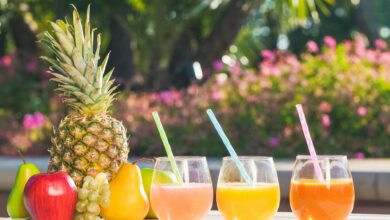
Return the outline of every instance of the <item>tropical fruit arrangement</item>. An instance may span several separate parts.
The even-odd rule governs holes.
[[[68,220],[72,219],[85,220],[105,219],[110,220],[120,219],[135,220],[144,219],[149,211],[149,201],[148,196],[145,192],[143,184],[150,185],[152,172],[146,169],[143,176],[137,164],[127,162],[129,150],[126,129],[120,121],[110,116],[109,109],[116,95],[114,81],[111,77],[113,70],[106,72],[106,65],[109,58],[109,53],[102,61],[100,58],[101,34],[95,34],[96,29],[90,27],[90,11],[88,6],[85,22],[83,23],[76,8],[74,8],[72,23],[65,19],[50,23],[53,30],[45,32],[40,35],[40,41],[55,57],[41,57],[51,64],[52,81],[58,84],[57,90],[69,109],[69,114],[62,119],[58,127],[53,129],[52,144],[49,149],[50,157],[48,168],[48,173],[40,173],[39,169],[33,164],[24,162],[19,168],[13,188],[7,203],[7,210],[10,217],[15,218],[25,218],[30,217],[35,220]]]
[[[101,41],[101,34],[95,35],[95,29],[91,29],[89,8],[88,7],[84,26],[75,7],[72,22],[60,20],[51,23],[52,31],[42,33],[40,41],[56,58],[42,57],[51,64],[52,80],[58,83],[58,92],[70,109],[69,114],[62,119],[58,127],[53,130],[48,173],[41,173],[34,164],[23,162],[18,171],[15,182],[7,203],[8,214],[13,218],[26,218],[30,217],[34,220],[141,220],[145,218],[156,218],[174,220],[196,220],[203,219],[211,209],[213,201],[213,187],[206,157],[196,156],[174,156],[166,134],[157,112],[152,114],[168,157],[157,157],[154,169],[146,168],[140,169],[137,164],[140,160],[128,163],[129,146],[125,128],[121,122],[110,116],[109,109],[116,95],[114,81],[111,77],[113,70],[105,72],[109,54],[101,62],[99,56]],[[290,187],[290,204],[293,212],[300,219],[328,220],[333,219],[347,219],[353,208],[355,198],[353,182],[346,155],[316,155],[301,103],[296,106],[310,155],[298,155],[293,169]],[[213,112],[210,108],[207,114],[230,155],[223,158],[216,189],[216,201],[220,212],[227,219],[245,220],[254,219],[272,219],[277,212],[280,201],[280,188],[275,166],[272,157],[238,156]]]

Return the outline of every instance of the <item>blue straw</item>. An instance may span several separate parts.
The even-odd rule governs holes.
[[[251,178],[245,169],[234,149],[219,123],[212,110],[208,108],[207,113],[208,115],[215,128],[223,142],[228,151],[236,165],[242,177],[244,178],[245,182],[249,185],[253,185],[253,182]]]

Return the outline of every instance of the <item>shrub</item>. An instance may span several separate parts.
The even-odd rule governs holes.
[[[25,151],[34,147],[34,153],[41,153],[46,151],[46,148],[49,143],[48,139],[48,135],[51,130],[51,121],[55,121],[53,117],[58,113],[52,114],[57,111],[53,104],[57,100],[51,98],[51,90],[48,83],[49,74],[41,66],[38,58],[34,56],[13,52],[0,58],[0,146],[0,154],[16,154],[16,148]]]
[[[298,58],[294,55],[287,52],[264,50],[261,54],[263,59],[257,68],[249,69],[242,65],[237,59],[231,58],[227,65],[217,60],[214,66],[216,74],[203,85],[193,85],[183,91],[172,90],[158,93],[131,94],[122,100],[117,111],[132,133],[131,144],[136,154],[163,154],[163,150],[150,113],[155,110],[159,111],[175,152],[179,154],[195,154],[219,156],[227,154],[217,134],[205,114],[207,108],[214,109],[228,135],[240,154],[272,155],[279,157],[291,157],[299,153],[304,155],[307,151],[294,104],[303,103],[312,136],[318,152],[322,154],[344,154],[361,158],[365,155],[375,157],[390,156],[390,145],[389,141],[390,127],[390,54],[384,41],[377,39],[375,48],[371,49],[366,46],[363,35],[358,35],[351,41],[346,41],[337,45],[334,39],[328,35],[324,40],[325,45],[320,52],[315,42],[308,42],[308,50]]]
[[[212,74],[204,84],[193,84],[185,90],[172,90],[160,92],[133,92],[120,95],[114,109],[114,114],[123,121],[129,130],[131,151],[131,155],[164,155],[163,147],[152,118],[151,111],[158,111],[170,140],[172,147],[176,155],[200,155],[217,156],[228,155],[205,112],[207,108],[212,108],[239,154],[244,155],[270,155],[278,157],[293,157],[297,154],[307,154],[306,145],[295,110],[295,104],[302,102],[317,151],[321,154],[344,154],[360,158],[367,156],[372,157],[390,156],[390,72],[390,53],[385,42],[377,39],[374,48],[368,48],[365,39],[362,35],[358,35],[353,39],[339,44],[330,36],[324,37],[324,48],[319,48],[315,42],[309,41],[307,51],[298,57],[288,52],[266,50],[261,52],[262,60],[256,68],[250,68],[240,63],[240,59],[233,56],[224,56],[224,62],[216,60]],[[51,109],[44,118],[48,125],[57,123],[58,115],[63,111],[52,109],[59,104],[47,104]],[[38,128],[42,142],[31,141],[30,147],[37,143],[48,143],[49,132],[46,126]],[[32,132],[30,128],[22,127],[23,119],[18,119],[15,130]],[[8,152],[19,144],[2,145],[2,152]],[[57,103],[57,99],[53,99],[47,103]]]

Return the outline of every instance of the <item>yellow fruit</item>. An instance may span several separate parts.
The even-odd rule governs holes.
[[[110,186],[110,204],[106,207],[102,207],[101,213],[102,217],[106,220],[140,220],[144,219],[149,209],[149,203],[148,198],[143,186],[140,170],[137,165],[130,163],[124,163],[120,168],[116,175],[109,184]]]

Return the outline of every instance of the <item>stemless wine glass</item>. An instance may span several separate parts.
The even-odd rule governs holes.
[[[347,157],[340,155],[328,155],[318,156],[318,162],[323,176],[323,180],[320,180],[315,172],[313,162],[310,156],[306,155],[298,155],[294,165],[290,188],[290,205],[293,212],[300,220],[343,220],[347,219],[353,208],[354,204],[354,189],[353,182],[348,165]]]
[[[150,196],[151,200],[151,204],[158,218],[164,220],[199,220],[205,217],[211,208],[213,199],[213,191],[211,179],[206,159],[205,157],[193,157],[177,156],[175,159],[183,184],[178,183],[170,162],[167,157],[158,157],[154,169],[152,180],[151,192]]]
[[[247,184],[240,173],[234,161],[231,157],[223,157],[222,166],[219,175],[216,197],[219,210],[227,220],[269,220],[275,215],[279,206],[280,198],[280,192],[277,174],[272,157],[243,156],[238,159],[243,165],[245,169],[253,181],[253,185]]]

